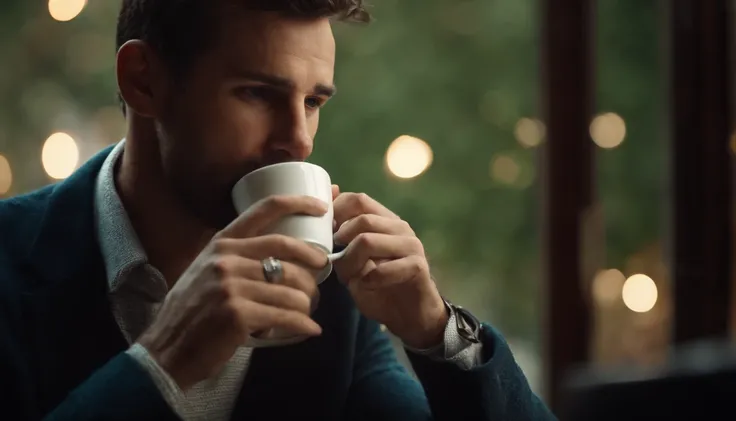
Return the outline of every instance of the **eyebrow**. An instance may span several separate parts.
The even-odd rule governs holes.
[[[238,71],[235,76],[239,78],[258,82],[278,88],[282,89],[295,90],[295,84],[291,81],[289,79],[260,72],[246,71]],[[335,96],[336,88],[334,85],[326,85],[318,82],[312,89],[314,94],[329,97]]]

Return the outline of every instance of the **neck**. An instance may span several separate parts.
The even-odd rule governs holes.
[[[175,192],[171,189],[165,179],[161,163],[158,141],[154,136],[146,136],[129,128],[123,155],[116,172],[116,186],[134,229],[148,257],[149,262],[161,272],[171,287],[214,235],[214,231],[188,212],[176,198]],[[152,129],[146,133],[156,133]]]

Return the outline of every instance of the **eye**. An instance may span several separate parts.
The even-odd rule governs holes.
[[[305,100],[305,106],[310,109],[317,109],[321,107],[324,103],[323,99],[319,97],[314,96],[312,97],[307,97]]]
[[[249,101],[260,101],[268,99],[270,93],[268,87],[253,86],[248,87],[242,87],[236,88],[235,92],[238,97],[244,100]]]

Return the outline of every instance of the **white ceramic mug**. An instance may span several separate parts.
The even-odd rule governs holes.
[[[277,222],[267,233],[271,234],[280,234],[300,239],[324,251],[328,256],[328,264],[317,277],[317,283],[323,282],[332,271],[332,261],[342,256],[344,252],[332,254],[333,244],[333,220],[332,185],[329,173],[319,166],[304,162],[286,162],[263,167],[248,174],[236,183],[232,191],[232,197],[235,208],[240,215],[245,212],[255,203],[270,196],[279,195],[295,195],[312,196],[328,204],[328,212],[320,217],[305,215],[289,215]],[[303,337],[294,337],[285,332],[274,331],[267,334],[265,339],[251,337],[246,345],[257,347],[284,345],[301,341]]]

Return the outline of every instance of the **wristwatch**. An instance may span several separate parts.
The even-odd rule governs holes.
[[[480,343],[480,332],[482,328],[481,322],[467,310],[460,306],[454,304],[445,298],[443,299],[451,317],[455,313],[455,321],[458,334],[465,340],[472,343]]]

